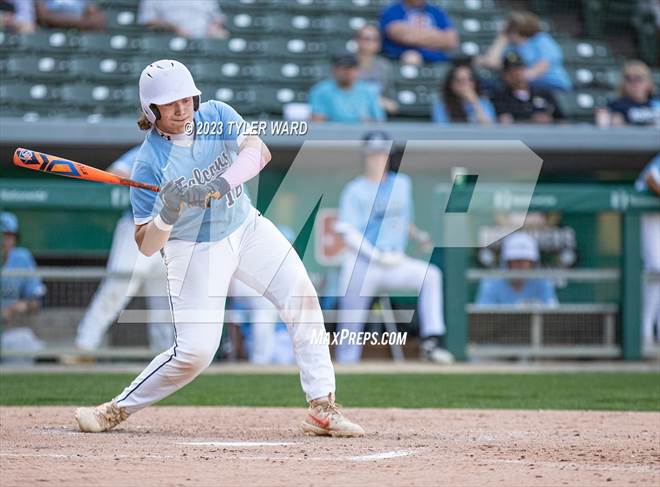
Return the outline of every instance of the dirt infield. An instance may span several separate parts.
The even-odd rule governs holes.
[[[305,410],[277,408],[154,407],[133,416],[116,431],[102,434],[82,434],[74,429],[71,407],[1,407],[0,412],[0,483],[5,487],[17,485],[86,485],[103,486],[154,485],[339,486],[349,485],[548,486],[628,485],[657,487],[660,483],[660,413],[395,409],[347,409],[347,413],[364,425],[368,435],[361,439],[344,439],[304,437],[297,428]]]

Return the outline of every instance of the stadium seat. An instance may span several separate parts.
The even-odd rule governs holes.
[[[280,59],[313,59],[318,61],[329,60],[331,54],[333,50],[331,43],[322,39],[285,38],[281,37],[271,39],[267,45],[269,56]]]
[[[69,64],[66,59],[55,55],[15,55],[7,59],[5,65],[4,72],[8,78],[30,80],[61,81],[69,77]]]
[[[216,82],[246,80],[259,80],[265,78],[265,70],[263,65],[259,63],[247,62],[235,60],[227,60],[226,62],[205,60],[203,61],[198,60],[187,64],[195,79],[201,82]]]
[[[209,58],[217,58],[223,60],[228,58],[242,60],[249,56],[252,59],[263,57],[266,55],[268,41],[263,41],[252,39],[248,39],[238,36],[233,36],[229,40],[211,39],[200,39],[196,41],[197,47],[202,55]]]
[[[606,90],[590,90],[588,91],[578,90],[576,91],[567,93],[561,92],[556,93],[557,100],[563,112],[566,117],[575,121],[593,122],[594,118],[594,109],[607,105],[608,96],[610,92]]]
[[[333,12],[341,11],[341,12],[353,15],[360,15],[377,20],[382,10],[391,4],[392,0],[330,0],[329,7]]]
[[[130,58],[119,56],[97,56],[87,57],[76,56],[70,62],[70,70],[72,75],[79,80],[97,81],[128,82],[138,77],[143,65]]]
[[[267,14],[263,12],[241,12],[239,13],[226,15],[225,26],[233,35],[241,35],[252,34],[265,37],[276,32],[285,33],[289,23],[287,15],[277,15]]]
[[[63,86],[61,92],[61,98],[64,103],[71,106],[80,108],[87,107],[91,108],[98,107],[112,107],[118,111],[127,108],[138,106],[137,95],[137,88],[133,89],[119,85],[87,83],[84,82],[80,83],[73,83]]]
[[[111,53],[115,54],[120,53],[130,53],[139,51],[141,44],[141,38],[137,36],[131,36],[122,34],[90,33],[86,33],[81,35],[79,40],[81,49],[86,53],[106,54]]]
[[[569,67],[567,70],[575,88],[604,88],[613,89],[618,82],[619,76],[619,70],[605,67],[591,66],[586,66],[582,67]]]
[[[282,105],[290,103],[307,103],[308,101],[309,91],[306,89],[294,87],[290,85],[284,85],[282,86],[270,86],[265,88],[261,91],[262,95],[261,99],[265,100],[264,108],[268,113],[275,114],[282,114]]]
[[[230,84],[216,83],[208,83],[198,85],[204,95],[204,99],[216,99],[229,104],[234,107],[237,111],[243,115],[254,115],[259,113],[264,110],[262,100],[259,99],[257,88],[253,86],[239,83]]]
[[[22,81],[14,81],[16,82],[0,83],[0,105],[17,107],[20,106],[28,107],[38,106],[55,108],[55,103],[59,98],[60,92],[57,85],[46,83],[33,83]]]
[[[413,87],[397,87],[397,100],[399,104],[399,116],[406,117],[423,118],[430,119],[431,107],[436,91],[431,88],[424,85],[417,85]]]
[[[181,37],[167,34],[146,34],[141,37],[141,49],[144,53],[154,56],[154,59],[159,57],[171,57],[178,58],[182,56],[187,56],[201,52],[201,46],[199,42]]]
[[[394,75],[394,79],[397,86],[406,87],[421,85],[438,86],[442,84],[450,68],[450,64],[445,64],[425,65],[421,67],[410,65],[395,64]]]
[[[267,12],[275,10],[281,2],[280,0],[220,0],[219,4],[224,14],[245,13],[252,13]]]
[[[54,52],[67,53],[74,52],[78,50],[80,46],[80,35],[72,31],[46,30],[39,30],[29,34],[21,34],[19,44],[22,49],[41,53],[48,52],[56,53]]]
[[[330,66],[326,63],[320,63],[312,61],[300,60],[298,61],[290,61],[272,62],[265,65],[264,77],[266,81],[279,84],[284,84],[289,83],[292,85],[309,85],[325,78],[330,75]]]
[[[587,64],[611,64],[613,59],[607,45],[602,42],[588,40],[570,39],[561,39],[559,42],[563,52],[566,64],[574,64],[583,66]]]
[[[22,44],[23,36],[20,35],[2,31],[0,31],[0,53],[15,53],[21,48]]]

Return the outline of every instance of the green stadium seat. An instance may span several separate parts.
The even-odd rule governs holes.
[[[105,84],[99,84],[82,82],[68,84],[63,86],[61,92],[61,97],[63,104],[78,108],[86,107],[90,108],[99,107],[112,107],[118,111],[128,107],[138,107],[137,94],[137,88],[131,88],[119,85]]]
[[[0,53],[14,53],[21,49],[22,45],[23,36],[20,35],[2,31],[0,31]]]
[[[285,85],[283,86],[272,86],[262,89],[262,99],[265,100],[264,110],[272,114],[282,114],[282,106],[289,103],[308,103],[309,90],[302,87],[296,87],[289,85]]]
[[[263,65],[259,63],[249,62],[243,62],[236,60],[227,60],[227,62],[203,60],[198,60],[187,64],[195,79],[202,83],[207,82],[255,81],[262,80],[265,76],[265,69]]]
[[[46,30],[40,30],[29,34],[21,34],[21,38],[19,42],[22,49],[42,53],[48,52],[51,53],[69,53],[77,51],[80,46],[80,35],[72,31]]]
[[[8,78],[30,80],[61,81],[70,77],[69,71],[69,64],[66,58],[49,55],[15,55],[6,60],[4,71]]]
[[[567,93],[561,92],[556,93],[556,98],[566,117],[574,121],[593,122],[595,109],[606,105],[610,94],[608,90],[579,90]]]
[[[268,41],[262,40],[248,39],[238,36],[232,36],[229,40],[211,39],[200,39],[196,41],[200,52],[204,56],[209,58],[230,59],[244,59],[249,56],[252,59],[263,57],[266,55]]]
[[[299,60],[297,61],[291,61],[271,62],[264,65],[264,79],[271,83],[280,84],[303,85],[308,86],[329,76],[330,74],[330,66],[326,63],[321,63],[310,60]]]
[[[172,57],[176,58],[194,55],[201,52],[200,42],[193,40],[167,34],[147,34],[142,36],[140,46],[142,51],[146,54],[153,55],[155,60],[159,57]]]
[[[384,8],[392,4],[392,0],[331,0],[329,3],[329,7],[333,12],[341,11],[341,12],[353,15],[361,15],[376,20]]]
[[[271,12],[277,9],[281,2],[281,0],[220,0],[219,4],[224,14],[249,13]]]
[[[618,83],[619,75],[619,69],[614,69],[606,67],[590,66],[582,67],[569,67],[567,70],[575,88],[603,88],[614,89]]]
[[[278,0],[276,3],[277,8],[292,15],[301,15],[324,16],[329,13],[333,12],[332,8],[333,4],[332,0]],[[347,4],[346,0],[343,2]]]
[[[273,38],[269,41],[267,46],[269,56],[278,59],[313,59],[318,61],[329,60],[331,54],[334,50],[332,43],[323,39],[284,38]]]
[[[416,86],[420,84],[430,86],[438,86],[442,84],[451,66],[448,63],[444,64],[425,65],[420,67],[411,65],[394,64],[394,80],[397,86],[406,87]]]
[[[126,82],[138,78],[140,71],[143,67],[131,58],[120,56],[76,56],[70,60],[70,69],[71,73],[75,78],[80,80],[97,81]]]
[[[573,39],[561,39],[559,42],[562,49],[566,64],[574,64],[582,66],[589,64],[611,64],[614,60],[607,45],[603,42],[587,40]]]
[[[241,12],[234,14],[226,14],[225,27],[234,35],[240,35],[253,34],[266,37],[270,34],[277,32],[286,32],[289,23],[287,15],[280,15],[266,14],[262,12]]]
[[[54,108],[59,98],[59,94],[58,85],[47,83],[16,81],[14,82],[4,82],[0,84],[0,105],[7,106],[21,106],[25,107],[40,106]]]
[[[111,53],[115,54],[122,53],[133,53],[139,51],[141,46],[141,38],[138,36],[133,36],[122,34],[90,33],[83,33],[80,38],[80,47],[85,53],[106,54]]]
[[[399,104],[399,115],[403,117],[409,117],[430,119],[430,116],[432,103],[434,99],[436,91],[431,87],[423,85],[417,85],[413,87],[406,86],[402,87],[397,86],[397,100]]]
[[[264,110],[263,105],[264,100],[259,98],[259,94],[258,90],[255,86],[237,83],[231,84],[218,83],[216,84],[200,84],[199,87],[203,94],[203,99],[214,99],[222,101],[230,105],[243,115],[252,115],[257,114]]]
[[[133,6],[123,5],[115,5],[104,9],[107,19],[107,27],[109,31],[116,32],[134,32],[143,31],[145,27],[137,23],[137,5]]]

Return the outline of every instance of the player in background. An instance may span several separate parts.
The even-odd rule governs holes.
[[[97,290],[83,318],[79,324],[75,341],[77,348],[84,352],[92,352],[98,349],[107,330],[143,284],[149,310],[147,314],[147,326],[150,348],[155,351],[161,351],[170,347],[174,339],[172,323],[156,323],[152,311],[161,308],[162,297],[167,296],[166,274],[162,259],[158,254],[147,258],[139,252],[134,236],[133,214],[129,208],[121,217],[116,225],[107,266],[107,272],[133,274],[130,278],[109,277],[104,279]],[[134,162],[140,148],[139,144],[125,153],[109,167],[108,171],[121,177],[130,177]]]
[[[557,305],[558,301],[552,281],[548,279],[523,279],[490,278],[480,281],[475,305],[504,305],[527,304],[540,304],[550,306]],[[516,232],[505,238],[502,244],[500,256],[500,261],[503,268],[514,270],[529,270],[538,266],[540,258],[538,244],[532,236],[524,232]]]
[[[419,292],[418,308],[419,312],[421,345],[420,350],[421,358],[439,363],[453,363],[453,355],[440,347],[440,338],[445,332],[442,296],[442,273],[438,267],[424,260],[411,258],[404,253],[410,236],[427,250],[432,250],[430,236],[416,227],[413,222],[412,183],[407,175],[389,171],[389,156],[392,140],[386,132],[372,131],[364,137],[364,174],[351,181],[341,192],[338,217],[335,229],[343,238],[348,248],[340,272],[340,288],[345,294],[340,300],[338,333],[345,329],[355,332],[362,331],[369,312],[371,300],[381,291],[414,288]],[[346,340],[336,347],[336,361],[343,363],[359,362],[363,346],[350,343]]]
[[[0,229],[2,233],[2,256],[0,280],[1,292],[1,308],[3,328],[2,343],[2,350],[35,351],[42,347],[42,343],[34,334],[31,329],[22,326],[21,321],[27,314],[37,311],[46,292],[46,288],[39,277],[14,277],[5,275],[7,270],[36,270],[36,266],[33,256],[27,248],[17,246],[19,238],[19,227],[17,218],[13,213],[3,212],[0,215]]]
[[[645,280],[643,285],[642,330],[643,345],[646,350],[651,347],[654,341],[653,332],[653,326],[655,322],[656,333],[655,338],[656,342],[660,342],[660,280],[656,279]],[[642,255],[645,271],[649,272],[660,273],[660,212],[643,214],[641,220],[641,235]],[[634,185],[638,191],[648,191],[660,197],[660,152],[645,168]]]
[[[137,124],[148,133],[136,158],[131,178],[160,186],[159,194],[134,188],[130,191],[135,223],[135,235],[140,251],[147,256],[160,252],[165,262],[175,338],[174,346],[156,357],[137,378],[112,400],[97,407],[79,408],[75,414],[81,431],[97,432],[109,430],[138,411],[166,397],[190,382],[211,363],[220,342],[227,291],[232,278],[240,279],[275,304],[288,327],[300,372],[301,385],[310,406],[302,426],[304,433],[337,436],[363,436],[363,429],[343,416],[334,401],[335,377],[328,346],[314,343],[314,338],[325,332],[322,313],[315,290],[301,260],[291,245],[275,226],[255,209],[242,189],[242,184],[257,175],[271,159],[270,153],[259,137],[241,133],[243,119],[230,105],[214,100],[200,103],[201,94],[187,68],[175,60],[159,60],[147,66],[140,75],[139,90],[143,116]]]

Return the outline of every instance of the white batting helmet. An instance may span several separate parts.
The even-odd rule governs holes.
[[[516,232],[505,239],[502,244],[501,255],[502,260],[506,262],[513,260],[526,260],[534,262],[539,262],[539,249],[536,240],[529,234],[522,232]]]
[[[142,71],[139,81],[139,92],[141,107],[147,118],[152,124],[161,117],[155,105],[166,104],[187,97],[193,97],[196,111],[199,105],[201,92],[196,86],[189,70],[181,63],[175,60],[166,59],[157,61],[149,65]]]

